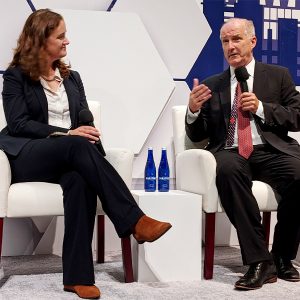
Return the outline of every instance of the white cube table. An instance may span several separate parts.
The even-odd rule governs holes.
[[[134,277],[136,281],[144,282],[157,281],[165,282],[172,281],[201,280],[201,260],[202,242],[201,229],[202,223],[201,219],[202,213],[202,197],[199,195],[177,190],[171,190],[168,192],[147,192],[140,190],[135,190],[131,192],[136,201],[145,214],[153,218],[163,221],[167,221],[172,224],[172,228],[163,236],[155,242],[138,245],[134,238],[132,241],[132,250]]]

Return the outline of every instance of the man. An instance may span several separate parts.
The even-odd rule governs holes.
[[[253,22],[245,19],[233,18],[221,26],[220,35],[225,58],[230,66],[225,72],[208,78],[201,85],[196,78],[190,95],[186,121],[186,133],[194,143],[208,138],[209,142],[206,149],[213,153],[217,162],[217,170],[216,183],[222,204],[231,222],[236,228],[241,249],[243,263],[250,266],[248,272],[235,284],[235,288],[247,290],[260,288],[263,284],[277,281],[277,277],[290,281],[300,281],[299,274],[290,261],[295,258],[298,250],[300,237],[300,148],[298,143],[288,136],[288,131],[300,131],[300,96],[287,69],[279,66],[263,64],[254,60],[253,51],[257,41]],[[251,191],[252,179],[267,182],[280,196],[277,214],[278,221],[274,233],[274,239],[271,254],[268,250],[265,241],[265,236],[257,203]],[[240,79],[238,75],[241,70],[247,77]],[[243,82],[238,85],[237,79]]]

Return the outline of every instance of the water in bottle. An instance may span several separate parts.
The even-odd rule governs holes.
[[[170,174],[169,168],[167,156],[167,151],[165,147],[163,147],[162,150],[161,160],[159,165],[158,174],[158,191],[161,192],[168,192],[169,190],[169,172]]]
[[[153,150],[150,146],[148,149],[148,155],[146,164],[145,168],[144,177],[144,188],[146,192],[154,192],[156,189],[156,169],[154,160],[153,155]]]

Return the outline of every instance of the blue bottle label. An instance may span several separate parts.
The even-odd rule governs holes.
[[[169,190],[169,177],[159,177],[158,182],[158,190],[161,192],[168,192]]]
[[[156,190],[156,178],[154,177],[145,177],[145,181],[144,186],[145,191],[152,192]]]

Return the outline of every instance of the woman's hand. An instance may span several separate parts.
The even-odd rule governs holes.
[[[69,130],[68,134],[71,135],[76,135],[86,137],[90,142],[94,143],[99,140],[100,136],[100,133],[98,129],[92,126],[81,126],[75,129]]]

